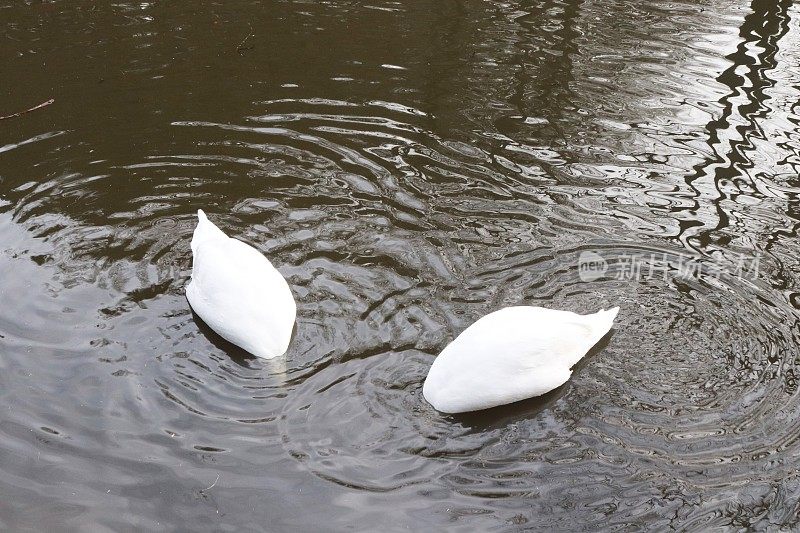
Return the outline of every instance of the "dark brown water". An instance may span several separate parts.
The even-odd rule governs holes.
[[[0,121],[0,528],[243,530],[480,530],[617,528],[800,527],[799,269],[800,185],[800,11],[788,1],[525,1],[285,2],[0,2],[0,117],[55,99],[50,105]],[[618,304],[622,310],[613,334],[581,363],[568,384],[546,397],[472,416],[441,416],[422,399],[421,384],[435,355],[473,320],[502,306],[523,303],[587,312]],[[221,341],[192,315],[183,293],[191,268],[189,243],[199,207],[225,230],[263,250],[287,278],[298,301],[297,334],[285,359],[257,360]],[[580,258],[600,256],[603,269],[587,277]]]

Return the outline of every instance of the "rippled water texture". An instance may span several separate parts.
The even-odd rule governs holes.
[[[267,2],[0,2],[0,116],[12,115],[53,99],[54,103],[0,122],[0,528],[243,530],[480,530],[618,528],[800,527],[799,263],[800,189],[800,10],[788,1],[643,2],[604,0],[524,1],[310,2],[288,0]],[[425,374],[438,352],[476,318],[511,303],[537,305],[586,312],[619,304],[622,310],[613,333],[578,366],[569,383],[543,398],[467,416],[441,416],[420,395]],[[285,359],[258,360],[224,342],[192,315],[183,293],[191,268],[189,242],[199,207],[225,230],[264,251],[289,281],[298,302],[297,334]],[[606,270],[587,277],[578,264],[586,254],[602,257]],[[629,270],[631,257],[648,273]]]

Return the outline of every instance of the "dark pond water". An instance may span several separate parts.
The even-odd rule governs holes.
[[[263,2],[0,2],[0,117],[16,114],[53,99],[53,104],[0,120],[0,528],[243,530],[480,530],[617,528],[800,527],[799,269],[800,181],[800,10],[787,1],[644,2],[619,0],[326,2],[287,0]],[[587,312],[618,304],[622,309],[614,332],[580,364],[569,383],[546,397],[472,416],[441,416],[421,398],[422,382],[435,355],[473,320],[502,306],[521,303]],[[192,315],[183,293],[191,268],[189,243],[199,207],[224,229],[265,252],[289,281],[298,302],[297,334],[285,359],[257,360],[221,341]]]

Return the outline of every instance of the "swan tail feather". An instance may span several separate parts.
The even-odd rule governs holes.
[[[197,215],[198,217],[198,223],[194,231],[191,246],[194,255],[197,253],[197,248],[201,242],[209,240],[223,238],[227,239],[227,235],[212,222],[208,218],[202,209],[198,209]]]
[[[612,308],[607,310],[601,310],[602,316],[610,323],[609,328],[612,324],[618,314],[619,310],[618,305]]]
[[[595,314],[595,321],[594,328],[596,333],[594,343],[598,341],[610,331],[613,326],[613,323],[619,312],[619,307],[617,306],[607,310],[601,310]]]

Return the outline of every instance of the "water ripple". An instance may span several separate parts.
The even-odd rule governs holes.
[[[197,9],[157,2],[62,6],[59,2],[5,5],[8,79],[20,80],[2,98],[3,117],[54,97],[55,104],[9,119],[0,135],[0,433],[0,528],[171,529],[345,528],[486,529],[796,528],[798,512],[800,284],[797,76],[798,11],[789,3],[609,2],[550,0],[512,3],[359,3],[253,2]],[[487,312],[518,303],[587,312],[620,304],[618,325],[577,367],[570,382],[542,398],[468,415],[444,416],[426,404],[420,390],[430,364],[449,341]],[[189,246],[197,208],[203,208],[221,228],[266,253],[288,281],[299,305],[296,333],[286,358],[260,361],[222,340],[193,315],[182,293],[192,268]]]

